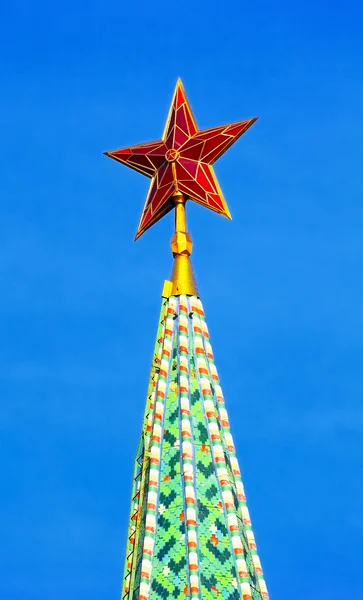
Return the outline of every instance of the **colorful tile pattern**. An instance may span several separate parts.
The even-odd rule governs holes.
[[[234,445],[200,298],[180,295],[163,301],[141,440],[136,461],[122,600],[192,599],[197,600],[268,600],[268,595],[257,551]]]
[[[161,140],[132,146],[107,152],[106,155],[150,178],[151,182],[136,235],[138,237],[173,208],[171,197],[177,192],[211,210],[229,218],[230,214],[212,166],[216,161],[257,119],[253,118],[204,130],[198,128],[180,78],[177,83],[164,132]]]

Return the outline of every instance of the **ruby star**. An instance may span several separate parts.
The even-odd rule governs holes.
[[[253,118],[235,123],[199,131],[180,78],[177,83],[164,132],[161,140],[107,152],[106,155],[142,173],[152,179],[136,235],[135,240],[174,207],[172,196],[179,192],[188,198],[228,218],[230,214],[214,172],[212,165],[257,119]]]

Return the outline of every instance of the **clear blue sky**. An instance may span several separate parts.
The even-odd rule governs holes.
[[[12,0],[0,8],[1,171],[0,268],[0,421],[1,473],[0,596],[2,600],[117,600],[120,591],[134,454],[140,430],[163,281],[170,276],[172,216],[166,217],[134,244],[133,239],[147,189],[147,179],[102,156],[102,151],[160,137],[177,77],[181,76],[201,128],[258,115],[261,119],[215,166],[233,217],[232,223],[195,205],[188,206],[189,223],[194,242],[194,265],[241,461],[255,531],[272,600],[337,600],[363,597],[361,577],[363,545],[362,491],[363,240],[362,161],[363,151],[362,6],[361,2],[270,2],[212,1],[157,2]]]

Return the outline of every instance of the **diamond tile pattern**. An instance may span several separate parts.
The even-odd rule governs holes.
[[[148,600],[197,598],[201,600],[267,600],[268,595],[254,538],[234,446],[201,302],[194,296],[173,296],[163,301],[150,381],[142,435],[136,461],[122,596],[123,600]]]

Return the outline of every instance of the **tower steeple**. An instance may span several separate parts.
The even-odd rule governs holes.
[[[141,436],[135,463],[131,508],[122,592],[122,600],[194,600],[267,600],[268,595],[257,551],[232,435],[203,310],[190,261],[192,242],[186,226],[185,205],[189,198],[226,217],[230,215],[211,165],[256,119],[199,131],[179,79],[162,140],[110,152],[106,154],[152,178],[136,238],[168,212],[175,208],[175,231],[171,242],[174,264],[170,281],[165,282]]]
[[[186,197],[178,191],[173,198],[175,206],[175,232],[171,241],[171,247],[174,258],[174,263],[171,278],[171,284],[170,289],[171,295],[176,295],[185,294],[198,296],[198,291],[191,263],[190,257],[192,250],[192,242],[190,234],[187,232],[186,219]]]

